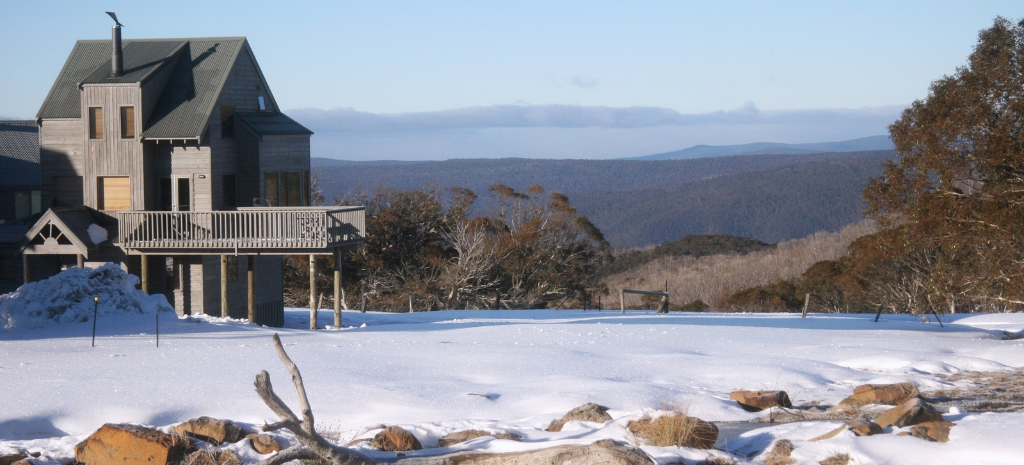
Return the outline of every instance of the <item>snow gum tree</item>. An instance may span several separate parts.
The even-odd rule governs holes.
[[[343,254],[343,275],[349,306],[359,304],[363,295],[368,299],[368,308],[376,310],[408,311],[410,296],[416,309],[546,308],[571,299],[582,301],[586,292],[596,288],[598,267],[609,257],[609,246],[601,233],[585,216],[578,214],[563,194],[546,192],[540,185],[521,193],[502,184],[491,187],[493,210],[477,217],[470,214],[477,197],[473,191],[460,188],[443,190],[432,188],[409,190],[379,189],[371,195],[363,195],[346,203],[366,205],[367,241],[355,251]],[[285,279],[290,305],[300,305],[308,300],[308,270],[303,257],[286,261]],[[317,268],[325,272],[316,279],[321,288],[330,288],[332,263]]]
[[[863,194],[869,205],[869,215],[877,218],[884,231],[874,243],[874,254],[883,256],[872,271],[878,298],[885,300],[903,300],[902,306],[954,311],[958,308],[1020,311],[1024,306],[1024,21],[1015,23],[999,16],[991,27],[980,32],[978,42],[964,67],[932,83],[927,97],[910,105],[889,129],[899,158],[884,165],[883,174],[868,185]]]

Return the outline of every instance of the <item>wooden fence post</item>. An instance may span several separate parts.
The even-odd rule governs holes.
[[[624,296],[624,291],[620,290],[620,300],[621,308],[621,312],[623,315],[625,311]]]
[[[144,254],[141,257],[141,268],[140,272],[141,276],[141,289],[144,293],[149,294],[149,270],[148,255]]]
[[[334,287],[333,291],[334,305],[334,325],[336,329],[340,329],[342,326],[342,319],[341,306],[344,297],[341,290],[342,270],[341,256],[339,250],[335,248],[334,255],[334,260],[335,264],[334,271]]]
[[[316,268],[315,255],[311,254],[309,256],[309,288],[310,320],[309,329],[316,330],[317,328],[318,308],[316,306]]]
[[[804,304],[801,318],[805,318],[807,317],[809,302],[811,294],[807,292],[805,296],[805,300]]]
[[[230,317],[228,305],[228,281],[227,277],[228,273],[228,255],[220,255],[220,274],[221,272],[220,287],[221,313],[221,317]]]
[[[248,292],[247,290],[248,306],[248,321],[254,324],[256,319],[255,308],[255,289],[254,263],[256,256],[248,255],[247,257],[247,278]]]

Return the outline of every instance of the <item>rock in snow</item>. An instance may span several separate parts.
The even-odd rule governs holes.
[[[129,465],[162,465],[176,462],[182,458],[188,446],[188,441],[177,440],[170,435],[155,429],[137,425],[125,424],[106,424],[75,447],[75,462],[90,464],[118,463]]]

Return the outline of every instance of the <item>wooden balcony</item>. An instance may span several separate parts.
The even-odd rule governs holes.
[[[184,255],[229,254],[234,253],[276,255],[307,254],[331,254],[334,249],[358,245],[365,238],[365,207],[265,207],[241,208],[236,211],[177,212],[155,211],[124,211],[116,213],[118,224],[118,244],[130,254]]]

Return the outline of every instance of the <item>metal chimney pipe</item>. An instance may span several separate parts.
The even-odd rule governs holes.
[[[112,28],[111,75],[113,77],[119,77],[123,75],[123,58],[122,51],[121,28],[120,24],[115,24]]]

